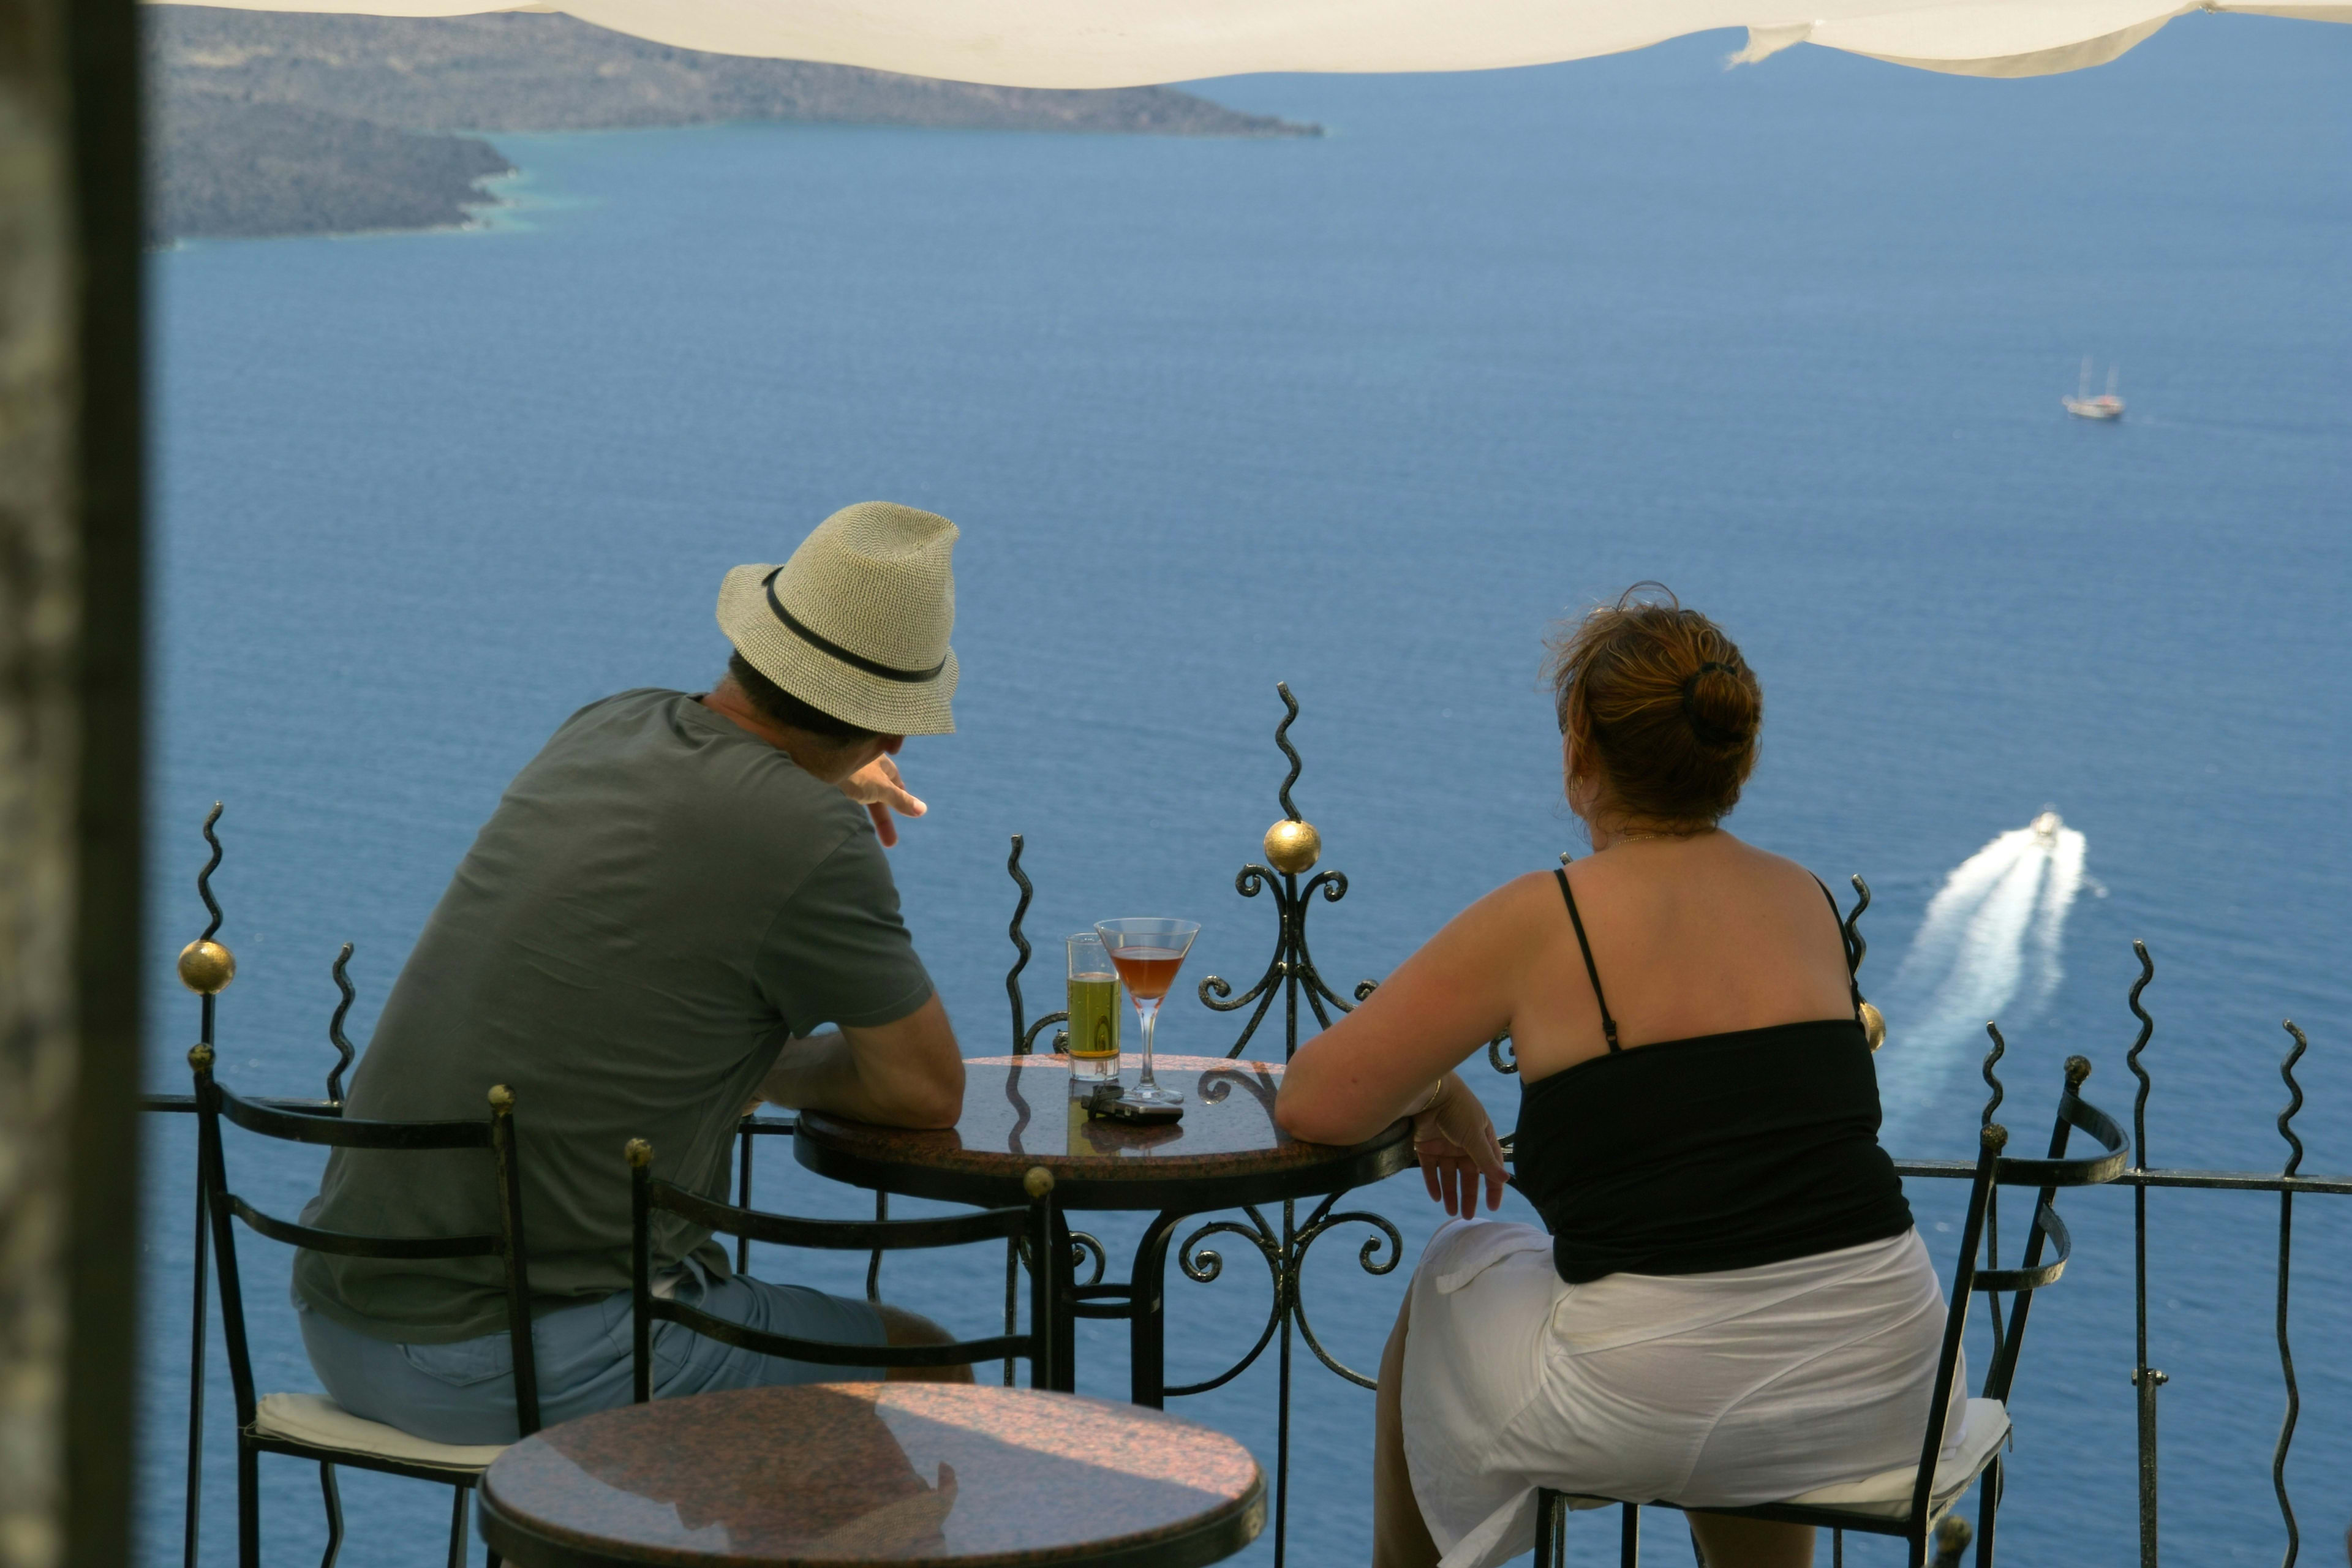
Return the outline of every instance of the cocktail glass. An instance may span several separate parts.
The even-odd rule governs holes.
[[[1154,1075],[1153,1047],[1156,1015],[1201,927],[1198,922],[1165,918],[1127,918],[1098,922],[1095,928],[1139,1016],[1142,1031],[1142,1068],[1139,1082],[1121,1098],[1136,1104],[1179,1104],[1185,1099],[1183,1093],[1158,1086]]]
[[[1118,974],[1100,938],[1092,931],[1071,935],[1067,940],[1068,965],[1067,988],[1068,1034],[1067,1052],[1076,1091],[1082,1095],[1097,1083],[1116,1081],[1119,1078],[1120,1039]]]

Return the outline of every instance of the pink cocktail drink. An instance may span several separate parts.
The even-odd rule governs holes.
[[[1156,1016],[1164,997],[1173,985],[1183,961],[1200,929],[1198,922],[1163,918],[1129,918],[1098,922],[1096,929],[1139,1016],[1142,1030],[1142,1071],[1138,1084],[1122,1098],[1136,1104],[1176,1104],[1184,1099],[1181,1092],[1161,1088],[1155,1079],[1153,1051]]]

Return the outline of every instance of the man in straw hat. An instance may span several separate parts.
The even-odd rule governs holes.
[[[835,512],[782,564],[737,566],[721,585],[717,619],[733,646],[727,674],[709,693],[629,690],[576,712],[512,783],[425,926],[390,996],[346,1103],[351,1116],[410,1121],[480,1117],[492,1084],[514,1089],[541,1415],[550,1423],[625,1402],[630,1395],[628,1139],[650,1141],[656,1173],[723,1199],[737,1117],[761,1099],[890,1125],[950,1127],[961,1110],[963,1071],[952,1029],[906,931],[884,847],[896,841],[895,816],[924,814],[891,761],[907,735],[951,732],[954,524],[908,507],[869,501]],[[447,1444],[511,1442],[517,1432],[500,1268],[496,1258],[392,1262],[302,1252],[294,1277],[307,1346],[326,1389],[352,1412]],[[939,1328],[904,1310],[736,1275],[709,1235],[677,1222],[655,1228],[656,1288],[759,1329],[852,1344],[943,1342]],[[308,1215],[323,1227],[394,1236],[494,1231],[495,1197],[479,1156],[338,1150]],[[656,1328],[658,1394],[880,1375],[758,1356],[664,1323]]]

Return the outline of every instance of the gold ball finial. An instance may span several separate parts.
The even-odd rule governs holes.
[[[1319,833],[1312,825],[1302,820],[1285,818],[1269,826],[1264,837],[1264,848],[1268,864],[1280,872],[1293,874],[1302,873],[1312,868],[1320,857],[1321,846]]]
[[[516,1100],[510,1088],[503,1083],[492,1087],[488,1092],[488,1100],[496,1115],[510,1115]]]
[[[1869,1047],[1874,1054],[1880,1049],[1885,1039],[1886,1026],[1883,1013],[1874,1005],[1865,1001],[1860,1004],[1858,1011]]]
[[[641,1138],[635,1138],[628,1141],[625,1147],[625,1155],[628,1164],[634,1168],[644,1168],[650,1165],[654,1157],[654,1150],[648,1142]]]
[[[209,1070],[215,1062],[215,1049],[210,1044],[199,1043],[190,1048],[186,1058],[193,1070],[203,1071]]]
[[[2006,1127],[1999,1123],[1990,1123],[1983,1128],[1980,1134],[1980,1141],[1984,1146],[1997,1151],[2005,1148],[2009,1136]]]
[[[2067,1058],[2064,1067],[2065,1079],[2070,1089],[2078,1089],[2093,1072],[2092,1063],[2080,1054]]]
[[[1024,1190],[1032,1199],[1042,1199],[1055,1189],[1055,1179],[1052,1172],[1045,1166],[1032,1166],[1024,1174],[1023,1184]]]
[[[234,954],[224,945],[206,939],[200,939],[184,946],[177,958],[177,973],[184,984],[192,991],[207,995],[217,994],[234,980],[236,969]]]

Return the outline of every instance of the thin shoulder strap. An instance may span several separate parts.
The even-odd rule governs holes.
[[[1858,966],[1851,942],[1834,895],[1816,875],[1815,879],[1830,907],[1840,935],[1841,945],[1849,968],[1849,989],[1855,1017],[1859,1021],[1864,999],[1858,986]]]
[[[1564,867],[1555,871],[1601,1013],[1602,1026],[1608,1050],[1613,1054],[1620,1049],[1617,1025],[1608,1010],[1600,978],[1584,927]]]

